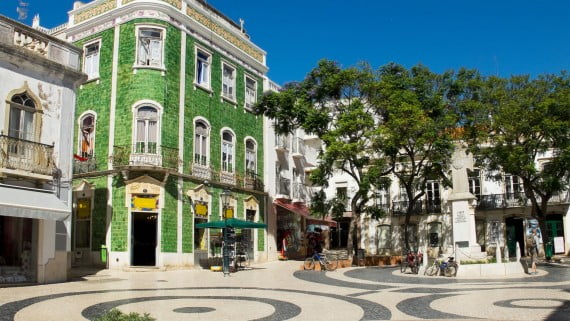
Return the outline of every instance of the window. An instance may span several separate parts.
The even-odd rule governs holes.
[[[229,172],[233,172],[234,147],[234,137],[232,133],[228,131],[224,131],[222,135],[222,171]]]
[[[390,194],[388,189],[383,188],[375,191],[375,196],[374,194],[375,200],[375,205],[380,207],[381,206],[389,206],[390,202]]]
[[[146,106],[138,108],[136,112],[135,153],[152,154],[157,154],[158,132],[158,115],[157,108]]]
[[[428,223],[428,238],[429,246],[432,247],[438,247],[442,245],[441,235],[442,231],[442,224],[439,222],[430,222],[432,223]]]
[[[427,204],[427,209],[429,213],[441,213],[441,203],[439,183],[435,181],[428,181],[427,184],[426,188]]]
[[[505,178],[505,189],[506,195],[508,199],[512,199],[518,197],[523,191],[523,187],[522,180],[517,176],[510,175],[506,175]]]
[[[210,88],[210,76],[211,56],[208,52],[198,49],[196,51],[196,75],[195,80],[196,84],[206,88]]]
[[[37,111],[34,101],[25,93],[17,94],[12,97],[10,103],[9,128],[9,136],[14,138],[31,141],[34,141],[35,137],[34,122],[34,115]]]
[[[235,82],[236,76],[235,78],[236,69],[227,64],[222,63],[222,96],[230,100],[235,101]]]
[[[137,59],[136,61],[138,66],[146,66],[159,68],[163,68],[163,30],[156,28],[138,28],[138,44]]]
[[[256,146],[255,141],[251,139],[247,139],[246,142],[246,176],[249,177],[255,177],[256,171]]]
[[[80,131],[79,142],[80,156],[86,158],[92,158],[94,153],[95,128],[95,116],[92,114],[87,114],[80,118]]]
[[[257,84],[255,80],[251,78],[246,76],[245,81],[245,108],[249,110],[252,110],[257,100]]]
[[[84,72],[88,75],[88,79],[92,79],[99,78],[99,65],[100,47],[100,43],[98,40],[97,42],[89,44],[84,47]]]
[[[472,194],[480,200],[481,198],[481,184],[480,171],[478,170],[472,170],[474,171],[469,171],[468,175],[469,191]]]
[[[389,225],[379,225],[377,229],[377,233],[378,247],[380,249],[388,249],[392,248],[392,244],[391,239],[392,239],[391,232],[391,226]]]
[[[201,121],[196,121],[195,126],[194,154],[194,164],[205,166],[209,165],[208,164],[208,149],[209,129],[208,125]]]

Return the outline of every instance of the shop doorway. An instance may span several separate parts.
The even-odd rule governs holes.
[[[131,244],[131,250],[132,256],[131,261],[131,265],[136,266],[156,266],[157,229],[157,219],[158,215],[156,213],[132,212],[132,219]]]
[[[524,256],[525,251],[524,232],[523,219],[520,217],[510,217],[505,220],[506,225],[506,229],[507,245],[510,257],[516,257],[516,244],[518,243],[521,251]]]
[[[555,238],[564,237],[564,233],[562,215],[560,214],[555,214],[553,215],[548,215],[546,218],[546,232],[543,236],[543,242],[550,242],[555,246]],[[564,247],[560,246],[558,250],[554,247],[554,253],[564,253]],[[564,240],[560,243],[564,244]]]

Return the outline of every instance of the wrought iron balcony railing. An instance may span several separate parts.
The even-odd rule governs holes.
[[[24,140],[3,135],[0,135],[0,167],[3,168],[13,170],[19,170],[32,173],[52,176],[55,168],[53,157],[54,146],[47,145],[35,142]]]
[[[278,177],[276,181],[276,193],[277,195],[281,195],[289,197],[291,195],[290,192],[291,181],[288,178]]]
[[[511,208],[531,206],[531,202],[522,191],[517,193],[509,193],[497,194],[481,195],[477,202],[477,209],[484,210],[491,210],[496,209]],[[548,200],[548,204],[553,205],[553,204],[568,203],[570,200],[568,191],[564,191],[557,194],[553,196]],[[537,201],[540,203],[541,202],[540,197],[537,197]]]
[[[401,215],[405,215],[407,211],[408,207],[410,203],[409,201],[396,201],[392,202],[392,214],[395,216]],[[413,205],[412,210],[412,214],[422,214],[422,200],[417,200]]]
[[[260,191],[264,191],[264,186],[262,178],[258,175],[254,173],[248,172],[247,172],[245,177],[243,178],[243,182],[244,188],[252,190]]]
[[[132,145],[114,146],[113,161],[113,166],[117,167],[126,166],[143,166],[160,167],[172,169],[178,169],[180,162],[178,155],[178,149],[164,146],[148,145],[143,145],[139,142],[138,144]]]
[[[292,197],[294,201],[305,202],[307,202],[307,195],[308,195],[307,191],[307,187],[305,184],[298,182],[294,182],[293,185]]]

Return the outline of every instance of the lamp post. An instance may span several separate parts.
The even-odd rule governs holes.
[[[224,277],[230,273],[229,267],[230,255],[229,240],[228,236],[229,230],[227,226],[222,230],[223,242],[222,252],[223,256],[223,271]],[[220,195],[222,204],[222,214],[226,222],[227,220],[227,210],[230,206],[230,202],[232,194],[228,189],[224,189]]]

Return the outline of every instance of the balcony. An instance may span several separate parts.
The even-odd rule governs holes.
[[[517,193],[497,194],[481,195],[477,203],[477,209],[482,210],[489,210],[521,207],[532,206],[531,202],[522,191]],[[551,205],[567,203],[570,202],[568,190],[554,195],[549,199],[548,204]],[[536,200],[541,203],[540,197]]]
[[[264,186],[262,178],[258,175],[254,173],[250,173],[248,172],[244,178],[243,181],[243,185],[245,189],[260,191],[264,191]]]
[[[306,185],[299,182],[294,182],[293,184],[292,197],[292,201],[300,203],[301,202],[307,202],[307,195],[308,195],[307,191],[307,187]]]
[[[55,166],[53,160],[53,155],[54,147],[49,145],[23,140],[3,135],[0,135],[0,173],[18,176],[31,177],[48,180],[52,179]]]
[[[275,138],[275,147],[276,151],[280,152],[284,152],[288,151],[289,147],[289,137],[286,135],[276,135]]]
[[[114,146],[114,153],[112,157],[114,167],[132,166],[141,167],[157,167],[177,170],[179,165],[178,149],[162,146],[158,146],[149,144],[145,145],[139,143],[134,145]]]
[[[236,185],[236,175],[234,172],[222,171],[221,171],[219,175],[219,182],[224,184],[235,185]]]
[[[73,174],[83,174],[97,171],[97,166],[96,159],[93,157],[83,160],[79,160],[81,159],[74,158],[73,163]]]
[[[207,180],[210,180],[212,177],[212,170],[209,166],[205,165],[202,165],[198,163],[192,163],[191,170],[191,175],[200,178]]]
[[[392,203],[392,215],[397,216],[401,215],[405,215],[406,213],[410,202],[408,201],[395,201],[393,202]],[[412,210],[412,214],[422,214],[422,200],[417,200],[413,205]]]
[[[432,199],[430,200],[426,200],[425,205],[425,209],[426,213],[431,214],[438,214],[442,213],[441,199]]]
[[[290,179],[281,177],[278,177],[276,181],[276,198],[290,199],[291,193],[290,189],[291,183]]]
[[[305,144],[302,138],[294,137],[292,141],[292,156],[293,158],[297,158],[299,159],[304,157],[305,153]]]

